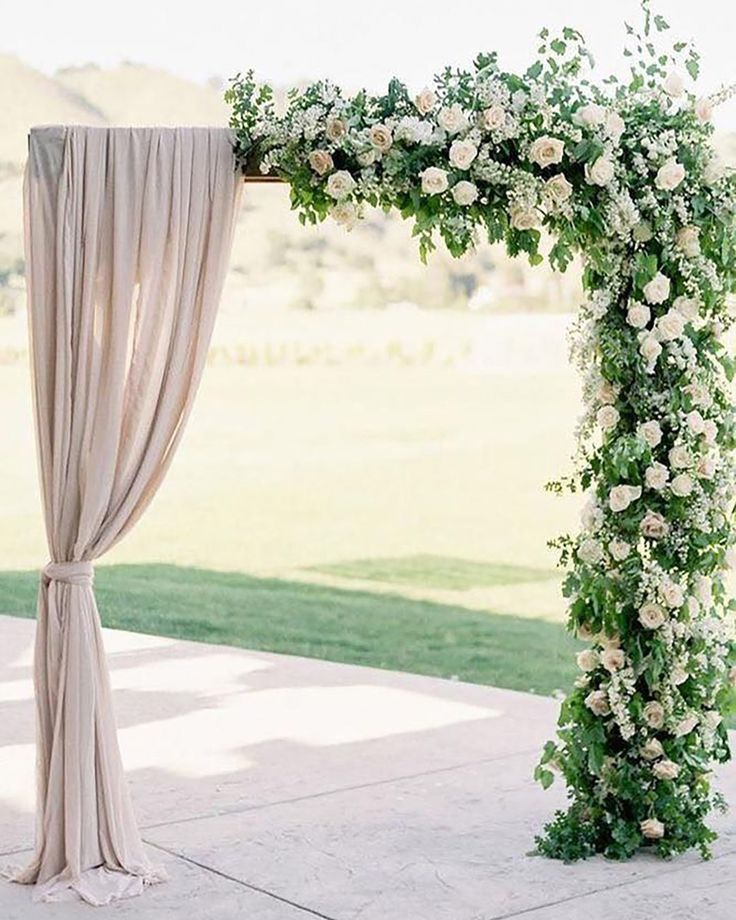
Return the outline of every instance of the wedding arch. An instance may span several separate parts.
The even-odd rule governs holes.
[[[706,856],[714,836],[705,820],[722,803],[709,781],[711,765],[730,757],[723,716],[734,693],[733,622],[723,576],[733,551],[735,420],[729,387],[735,369],[722,340],[731,323],[727,297],[736,287],[736,182],[713,153],[711,111],[730,91],[699,99],[684,87],[683,74],[697,78],[698,56],[683,42],[662,52],[654,38],[668,27],[645,3],[641,34],[629,26],[631,78],[594,85],[586,74],[590,58],[579,32],[566,28],[558,38],[542,31],[538,60],[521,76],[502,71],[494,54],[479,55],[471,71],[447,69],[415,97],[395,79],[385,95],[346,95],[325,81],[292,92],[279,112],[269,87],[239,75],[225,95],[233,109],[231,129],[42,127],[31,132],[26,182],[26,238],[33,379],[44,507],[50,554],[39,592],[35,669],[38,716],[38,830],[35,859],[15,880],[37,884],[37,896],[54,900],[71,889],[90,903],[107,903],[164,877],[145,857],[124,782],[94,593],[92,562],[124,536],[142,514],[169,468],[201,376],[227,260],[242,173],[287,181],[302,223],[332,218],[349,228],[372,205],[412,218],[422,259],[431,252],[437,234],[456,257],[471,249],[479,233],[538,264],[542,228],[551,234],[550,264],[561,270],[579,253],[587,302],[580,311],[571,352],[585,379],[576,472],[550,488],[587,492],[580,533],[553,540],[568,571],[563,591],[570,600],[569,628],[590,645],[577,656],[581,674],[562,707],[557,741],[547,742],[535,775],[545,787],[561,772],[571,801],[536,839],[541,854],[568,860],[600,853],[624,859],[646,845],[665,857],[696,846]]]

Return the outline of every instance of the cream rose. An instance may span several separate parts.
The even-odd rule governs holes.
[[[715,731],[722,721],[722,716],[717,710],[709,710],[703,713],[703,723],[706,728],[712,731]]]
[[[703,180],[708,185],[713,185],[720,181],[725,176],[725,168],[723,163],[719,157],[714,154],[707,163],[703,171]]]
[[[606,648],[600,655],[601,665],[611,673],[624,667],[625,663],[625,656],[623,651],[619,648]]]
[[[648,761],[656,760],[664,755],[664,750],[659,740],[653,738],[648,740],[642,747],[640,751],[642,758]]]
[[[680,721],[675,728],[674,733],[676,737],[683,737],[691,733],[698,726],[698,717],[691,713]]]
[[[703,479],[709,480],[713,479],[717,470],[717,459],[711,455],[707,455],[702,457],[698,464],[697,469],[698,476]]]
[[[681,607],[685,601],[685,595],[683,589],[676,583],[667,578],[660,586],[660,592],[664,601],[668,607],[676,609]]]
[[[667,484],[669,477],[669,472],[667,468],[664,464],[658,462],[654,462],[645,470],[645,482],[648,487],[656,491],[661,491]]]
[[[647,510],[640,523],[640,531],[644,537],[655,539],[661,539],[665,537],[669,531],[669,526],[665,518],[659,513],[651,510]]]
[[[437,167],[427,167],[420,175],[422,191],[426,194],[431,195],[440,194],[447,190],[448,186],[448,175],[446,171]]]
[[[688,225],[679,229],[676,234],[676,244],[681,251],[689,258],[693,258],[699,255],[701,250],[699,239],[700,231],[698,227]]]
[[[620,392],[620,388],[611,384],[608,380],[603,380],[600,385],[597,391],[597,396],[600,402],[604,404],[611,404],[615,402]]]
[[[608,547],[609,552],[615,561],[622,562],[630,555],[631,547],[628,542],[618,539],[614,539],[609,542]]]
[[[584,623],[578,626],[576,630],[576,634],[578,638],[582,641],[592,641],[594,637],[594,634],[590,627]]]
[[[680,497],[687,497],[693,492],[693,482],[690,476],[686,473],[680,473],[672,479],[671,488],[673,494]]]
[[[616,111],[609,111],[606,118],[605,127],[605,132],[612,141],[616,144],[619,142],[625,130],[625,123],[622,117]]]
[[[664,837],[665,833],[665,825],[656,818],[649,818],[640,822],[640,829],[643,836],[647,839],[654,840],[658,840]]]
[[[655,178],[655,184],[658,189],[666,191],[671,191],[678,187],[685,178],[685,167],[672,158],[660,167]]]
[[[439,125],[450,135],[456,134],[465,129],[468,124],[468,120],[462,108],[457,102],[452,105],[442,107],[439,112],[437,118]]]
[[[456,169],[467,170],[477,156],[478,150],[475,144],[468,140],[455,140],[451,145],[449,153],[449,160],[451,165]]]
[[[659,422],[655,420],[650,420],[639,425],[638,432],[639,436],[642,437],[651,448],[656,448],[662,440],[662,431]]]
[[[539,216],[534,208],[530,208],[520,204],[514,204],[510,210],[511,224],[514,229],[522,231],[535,228],[539,222]]]
[[[652,768],[653,773],[658,779],[668,781],[674,780],[678,775],[680,771],[680,766],[668,759],[664,759],[654,764]]]
[[[670,294],[671,283],[669,278],[659,271],[644,287],[643,292],[646,300],[651,304],[660,304],[667,300]]]
[[[635,240],[641,242],[647,242],[653,238],[653,232],[650,223],[644,220],[641,220],[633,226],[632,234]]]
[[[325,133],[329,140],[335,142],[344,136],[347,130],[347,126],[345,122],[342,118],[335,116],[327,118],[325,129]]]
[[[686,321],[691,321],[697,317],[700,311],[700,305],[697,300],[680,295],[673,302],[673,308],[682,315]]]
[[[571,196],[573,191],[573,186],[561,172],[546,181],[545,186],[545,190],[549,198],[556,204],[561,204],[568,200]]]
[[[598,410],[596,418],[598,426],[605,431],[609,431],[615,428],[619,421],[619,412],[614,406],[608,405],[604,405]]]
[[[319,175],[324,175],[329,172],[334,168],[334,164],[333,159],[330,153],[322,149],[316,149],[310,152],[308,159],[311,168]]]
[[[495,104],[483,110],[481,117],[481,124],[487,130],[497,130],[505,125],[507,117],[506,112],[501,105]]]
[[[610,706],[606,691],[600,690],[594,690],[589,693],[585,699],[585,705],[597,716],[605,716],[610,714]]]
[[[665,623],[667,616],[665,609],[659,604],[652,602],[647,602],[639,609],[638,616],[639,621],[644,628],[652,630],[658,629]]]
[[[349,196],[357,185],[350,173],[344,170],[340,170],[331,174],[327,181],[326,190],[329,195],[338,201]]]
[[[670,309],[668,312],[659,318],[656,323],[656,331],[660,341],[673,341],[681,337],[684,331],[685,321],[682,315],[676,309]]]
[[[598,541],[591,538],[587,538],[580,543],[577,552],[579,559],[584,562],[590,564],[595,564],[601,561],[603,557],[603,549],[601,545]]]
[[[622,484],[612,488],[609,493],[609,506],[612,511],[616,513],[626,510],[632,503],[640,498],[642,493],[641,487]]]
[[[599,665],[599,657],[597,652],[591,649],[587,649],[578,653],[576,660],[579,668],[585,672],[591,672]]]
[[[579,124],[587,126],[596,126],[602,124],[606,117],[606,111],[604,107],[595,103],[589,103],[580,107],[575,111],[574,120]]]
[[[629,305],[626,318],[628,324],[637,329],[642,329],[646,327],[650,321],[651,317],[651,311],[649,307],[637,301],[632,301]]]
[[[380,123],[373,124],[369,131],[369,139],[372,146],[381,153],[384,153],[390,149],[393,143],[393,137],[391,129],[384,124]]]
[[[604,187],[612,181],[615,173],[615,168],[612,159],[606,155],[602,155],[595,160],[592,164],[586,162],[585,169],[585,177],[588,184]]]
[[[528,156],[530,160],[543,168],[561,162],[564,154],[564,141],[547,136],[543,136],[536,139],[531,145]]]
[[[715,422],[711,419],[706,419],[703,435],[707,444],[715,444],[718,436],[718,428]]]
[[[330,211],[330,216],[340,225],[349,230],[353,229],[359,217],[358,209],[353,202],[348,201],[344,201],[335,204]]]
[[[713,113],[713,106],[709,99],[704,97],[697,100],[694,107],[694,112],[697,120],[701,123],[706,123],[711,120]]]
[[[675,469],[685,469],[691,466],[693,462],[693,458],[689,449],[683,445],[676,445],[668,452],[668,458],[670,466]]]
[[[679,98],[684,93],[684,84],[681,76],[675,72],[670,72],[665,79],[663,83],[663,88],[666,94],[674,98]]]
[[[433,110],[436,104],[436,96],[433,90],[425,86],[415,98],[414,103],[421,115],[426,115]]]
[[[656,701],[650,701],[645,706],[643,712],[644,718],[646,722],[651,728],[660,729],[664,724],[665,714],[664,709],[660,703]]]
[[[478,190],[475,184],[466,180],[461,180],[454,185],[452,189],[452,195],[455,202],[461,206],[468,206],[474,203],[478,196]]]
[[[705,421],[699,410],[691,410],[686,416],[686,422],[689,429],[693,434],[698,435],[703,434],[705,427]]]
[[[650,372],[653,370],[657,360],[662,352],[662,347],[658,339],[655,335],[651,334],[643,337],[640,343],[639,351],[641,355],[647,363]]]

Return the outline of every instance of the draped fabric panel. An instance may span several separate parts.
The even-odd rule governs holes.
[[[14,875],[16,881],[37,885],[35,896],[46,901],[78,897],[96,905],[140,893],[145,884],[163,880],[163,872],[148,862],[135,821],[118,750],[109,679],[93,587],[93,562],[118,542],[142,515],[165,475],[181,437],[201,376],[226,269],[241,184],[235,173],[230,133],[223,129],[46,127],[32,130],[25,184],[26,250],[32,371],[43,505],[51,561],[44,569],[39,590],[34,672],[38,718],[38,784],[36,853],[30,866]]]

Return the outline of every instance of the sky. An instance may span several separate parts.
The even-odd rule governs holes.
[[[421,88],[444,64],[469,64],[479,50],[497,50],[505,68],[521,71],[534,59],[538,29],[569,24],[583,31],[603,74],[623,71],[624,20],[637,21],[639,0],[477,0],[371,0],[365,4],[341,0],[280,0],[254,3],[249,0],[125,0],[16,0],[4,3],[0,49],[50,74],[60,67],[93,63],[109,67],[126,60],[158,67],[201,82],[213,77],[227,77],[252,67],[260,78],[282,85],[308,78],[329,77],[349,88],[380,89],[392,75],[399,76],[412,87]],[[736,80],[734,37],[736,33],[736,5],[730,0],[654,0],[655,9],[669,19],[672,37],[695,40],[703,59],[700,90],[704,95]],[[736,131],[736,100],[719,110],[716,126]]]

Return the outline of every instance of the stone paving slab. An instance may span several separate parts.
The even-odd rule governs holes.
[[[637,920],[659,915],[672,920],[725,920],[736,915],[736,823],[730,815],[715,822],[721,834],[713,863],[703,863],[694,853],[668,863],[644,856],[623,865],[596,859],[572,867],[530,856],[534,834],[564,800],[563,789],[542,792],[530,779],[540,745],[553,734],[558,704],[553,700],[503,690],[386,671],[105,630],[118,716],[122,751],[145,840],[166,858],[173,881],[126,903],[96,911],[95,917],[134,916],[151,920],[187,914],[195,920],[297,920],[315,916],[333,920],[495,920],[521,916],[541,920]],[[32,622],[0,616],[0,863],[22,862],[32,839],[33,775]],[[31,905],[29,890],[0,882],[0,920],[92,916],[84,904]],[[736,802],[736,769],[728,767],[718,775],[725,794]]]

